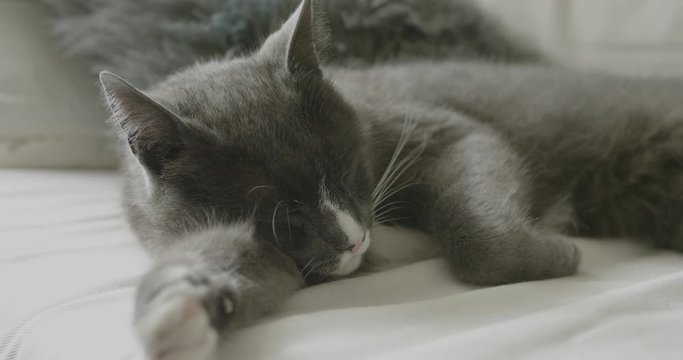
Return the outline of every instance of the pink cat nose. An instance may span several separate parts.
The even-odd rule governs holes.
[[[350,251],[354,253],[358,252],[359,250],[362,246],[366,239],[366,235],[364,234],[351,243],[354,245],[350,246]]]

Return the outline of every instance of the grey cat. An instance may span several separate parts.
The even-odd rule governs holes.
[[[136,324],[151,359],[206,359],[214,357],[218,337],[275,309],[288,295],[307,284],[343,277],[358,269],[370,242],[370,229],[383,222],[419,230],[438,240],[455,275],[464,282],[492,285],[565,276],[576,272],[581,256],[569,236],[633,237],[678,250],[683,249],[683,89],[681,81],[632,79],[573,71],[551,66],[444,62],[383,66],[366,69],[320,68],[316,54],[316,36],[310,1],[304,0],[290,19],[253,54],[237,59],[199,64],[174,75],[144,93],[109,72],[100,76],[113,121],[127,144],[125,203],[129,220],[146,249],[157,259],[157,264],[142,280],[137,295]]]

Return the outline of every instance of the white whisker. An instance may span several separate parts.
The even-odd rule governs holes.
[[[403,125],[402,131],[395,149],[386,168],[372,193],[373,205],[373,210],[371,214],[373,219],[373,223],[372,227],[385,223],[405,219],[406,217],[387,218],[393,212],[403,207],[399,204],[409,204],[409,202],[403,201],[393,201],[388,203],[384,203],[399,192],[411,186],[417,185],[419,182],[401,181],[401,180],[409,169],[420,159],[426,148],[426,141],[423,141],[416,147],[403,156],[404,151],[416,127],[416,123],[407,118]]]
[[[410,204],[409,202],[405,201],[392,201],[392,202],[384,204],[375,208],[372,212],[371,215],[374,216],[379,212],[390,206],[401,204],[408,205],[406,204]]]
[[[405,156],[392,170],[383,187],[374,200],[376,205],[379,204],[387,198],[386,194],[395,184],[408,169],[417,161],[424,150],[424,146],[419,146]]]
[[[394,166],[400,155],[404,147],[408,141],[408,119],[404,123],[400,138],[392,156],[385,170],[377,184],[372,194],[373,199],[376,198],[378,193],[382,191],[388,178],[393,170]]]
[[[291,234],[291,230],[290,213],[289,208],[286,204],[285,207],[286,205],[287,214],[286,212],[287,217],[288,233],[291,240],[292,235]]]
[[[273,189],[275,188],[272,186],[262,185],[258,185],[249,190],[246,194],[246,195],[250,195],[253,191],[264,188]]]
[[[381,221],[377,222],[375,222],[372,226],[373,228],[380,225],[387,223],[394,222],[400,220],[405,220],[410,218],[408,217],[397,217],[395,218],[385,219]]]
[[[382,212],[382,213],[377,216],[375,220],[376,222],[380,222],[384,220],[384,217],[390,214],[394,211],[400,209],[400,207],[394,207]]]
[[[277,237],[275,224],[275,220],[278,208],[284,201],[279,201],[281,202],[278,202],[273,212],[272,219],[272,230],[274,237],[275,240],[279,247],[281,245]]]
[[[319,264],[316,264],[312,266],[311,267],[308,272],[307,272],[303,275],[303,279],[306,280],[309,275],[316,269]]]
[[[378,204],[380,204],[384,201],[390,198],[397,193],[403,190],[412,186],[414,186],[420,184],[416,182],[410,183],[411,182],[406,182],[386,193],[385,196]]]
[[[383,191],[379,194],[379,198],[376,199],[377,205],[383,201],[387,198],[386,194],[401,176],[417,161],[424,150],[424,146],[419,146],[408,154],[401,161],[395,168],[392,174],[391,179],[386,186]]]
[[[313,258],[311,258],[307,264],[303,267],[301,271],[302,271],[302,273],[304,272],[309,265],[313,262]]]

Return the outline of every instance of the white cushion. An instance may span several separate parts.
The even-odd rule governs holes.
[[[50,37],[42,9],[36,2],[21,0],[0,0],[0,166],[29,167],[97,167],[110,166],[116,163],[110,137],[106,133],[105,120],[106,116],[94,77],[86,74],[83,66],[67,60],[59,51],[56,42]]]
[[[491,13],[497,15],[505,25],[527,38],[547,52],[553,60],[568,65],[631,74],[677,76],[683,75],[683,3],[679,0],[541,0],[475,0]]]

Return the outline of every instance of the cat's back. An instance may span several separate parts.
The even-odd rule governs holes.
[[[634,235],[664,239],[674,234],[673,224],[679,224],[683,141],[683,81],[674,79],[632,78],[574,70],[548,65],[503,65],[476,63],[424,63],[359,70],[333,70],[330,74],[346,97],[361,109],[379,115],[367,116],[372,121],[390,122],[392,118],[380,116],[383,110],[401,110],[414,104],[413,109],[444,109],[452,112],[452,123],[461,122],[463,113],[467,119],[491,128],[502,136],[523,158],[537,185],[534,196],[541,209],[570,198],[583,233],[592,236]],[[422,119],[429,122],[429,110],[425,110]],[[665,215],[656,209],[668,209]]]
[[[411,64],[383,66],[365,69],[329,69],[329,75],[341,90],[352,102],[372,104],[385,103],[412,103],[430,106],[445,107],[476,116],[481,120],[503,125],[507,122],[517,124],[528,122],[544,122],[570,117],[573,121],[586,115],[612,118],[636,111],[641,112],[668,110],[683,113],[683,81],[666,79],[626,77],[571,69],[545,64],[501,64],[478,62],[451,62],[433,63],[425,62]]]
[[[524,64],[518,65],[469,62],[445,62],[384,66],[360,70],[330,69],[329,75],[350,101],[365,109],[377,109],[414,104],[417,108],[440,108],[467,115],[474,121],[488,124],[500,131],[524,152],[545,153],[556,155],[566,161],[580,162],[603,155],[608,156],[607,148],[623,148],[635,143],[642,143],[646,137],[652,138],[683,130],[683,80],[626,77],[568,69],[559,66],[540,64]]]
[[[535,164],[554,181],[573,178],[572,173],[594,173],[606,168],[621,169],[639,168],[675,148],[680,149],[683,136],[683,81],[674,79],[632,78],[573,70],[551,65],[514,65],[452,62],[387,66],[361,70],[331,69],[329,74],[348,99],[362,109],[380,115],[368,117],[375,121],[383,121],[381,114],[384,109],[405,109],[413,104],[416,109],[445,109],[454,113],[467,115],[470,120],[488,125],[497,131],[526,158]],[[463,117],[453,116],[454,122]]]

